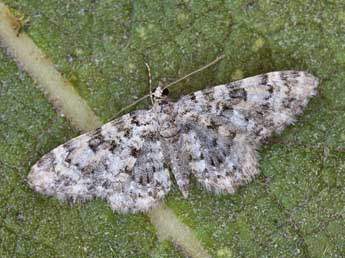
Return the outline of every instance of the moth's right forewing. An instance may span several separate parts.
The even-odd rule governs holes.
[[[315,77],[306,72],[294,71],[280,71],[260,75],[223,85],[213,87],[193,93],[184,97],[175,104],[177,112],[176,121],[180,129],[183,145],[186,150],[184,155],[186,162],[197,178],[207,189],[217,192],[224,192],[233,193],[238,186],[248,183],[253,177],[259,173],[256,150],[263,140],[275,133],[280,133],[284,128],[295,120],[296,116],[300,114],[308,103],[311,97],[315,95],[318,81]]]
[[[280,133],[287,125],[291,124],[307,105],[311,97],[317,93],[318,79],[309,73],[301,71],[280,71],[255,76],[223,85],[219,85],[202,91],[198,91],[184,97],[175,104],[178,106],[178,120],[182,122],[184,121],[197,120],[204,124],[203,117],[207,116],[209,117],[214,116],[223,119],[230,126],[242,131],[247,131],[249,137],[259,142],[275,133]]]
[[[294,122],[297,116],[302,113],[311,98],[315,95],[318,84],[318,79],[306,72],[298,71],[280,71],[278,72],[273,72],[252,77],[236,82],[227,85],[231,89],[233,85],[244,90],[246,95],[246,100],[236,104],[233,108],[237,115],[244,121],[243,123],[253,139],[260,141],[270,136],[274,133],[279,133],[290,124]]]

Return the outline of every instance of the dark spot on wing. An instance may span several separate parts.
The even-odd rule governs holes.
[[[137,158],[139,155],[140,151],[135,148],[134,147],[131,151],[131,155],[135,158]]]
[[[95,137],[96,137],[101,134],[102,129],[100,127],[96,129],[95,130],[88,133],[88,135],[90,138]]]
[[[70,177],[65,176],[61,176],[60,179],[59,183],[66,187],[71,185],[72,180],[71,179]]]
[[[133,178],[134,178],[134,174],[133,176],[132,173],[132,171],[127,167],[129,166],[125,166],[124,170],[123,168],[123,173],[130,175],[132,175],[132,177]]]
[[[217,129],[218,127],[218,126],[214,120],[210,120],[208,125],[207,126],[208,129]]]
[[[260,85],[267,85],[268,79],[268,75],[266,74],[262,74],[260,77]]]
[[[229,89],[238,88],[242,85],[243,80],[237,80],[239,81],[231,82],[231,83],[226,85],[226,87],[231,88]]]
[[[288,88],[288,92],[287,90],[286,94],[289,95],[292,89],[291,88],[291,83],[292,83],[290,79],[289,81],[289,77],[286,72],[281,72],[279,73],[283,86],[284,86]],[[296,81],[295,79],[294,81]],[[291,77],[290,78],[291,80]]]
[[[71,140],[63,144],[63,148],[66,149],[67,152],[70,152],[73,148],[73,141]]]
[[[80,163],[78,162],[76,163],[72,165],[74,165],[78,168],[80,168]]]
[[[103,159],[102,164],[104,168],[105,171],[109,171],[109,166],[106,159]]]
[[[138,126],[140,125],[140,122],[138,120],[136,115],[133,115],[131,118],[131,124],[134,124]]]
[[[273,85],[269,84],[265,85],[269,88],[267,90],[269,93],[270,94],[263,99],[267,101],[272,97],[272,96],[274,89]]]
[[[114,153],[116,148],[117,148],[118,144],[113,140],[114,141],[110,141],[109,143],[110,147],[109,145],[109,151],[113,153]]]
[[[297,99],[293,97],[291,97],[287,100],[289,100],[289,102],[295,102]]]
[[[267,103],[263,104],[261,106],[263,110],[269,110],[270,109],[270,105]]]
[[[220,151],[221,156],[224,163],[224,159],[225,161],[227,154],[228,156],[228,151],[224,148],[221,148]]]
[[[232,103],[220,102],[219,101],[216,105],[216,109],[217,111],[219,110],[224,112],[225,111],[231,111],[233,110],[233,106]]]
[[[150,178],[149,174],[146,174],[146,184],[150,184],[151,181]],[[154,167],[153,166],[153,168],[154,168]]]
[[[256,137],[257,136],[261,136],[260,135],[263,130],[263,128],[261,128],[255,132]]]
[[[224,156],[220,153],[219,157],[218,155],[217,157],[218,163],[221,164],[225,161],[225,156]]]
[[[282,71],[283,72],[279,72],[279,76],[282,81],[287,81],[288,77],[286,73]]]
[[[104,144],[104,136],[99,132],[98,134],[94,134],[94,136],[88,141],[88,145],[90,149],[94,152],[96,152],[99,145],[100,146],[103,142]]]
[[[296,71],[291,71],[290,74],[291,77],[295,79],[299,77],[300,76],[300,72]]]
[[[195,99],[196,101],[196,97],[194,93],[192,93],[190,99],[194,101]]]
[[[53,161],[54,163],[55,158],[55,154],[52,152],[50,152],[46,154],[37,162],[37,167],[39,168],[43,166],[48,166],[52,165]]]
[[[210,162],[212,166],[215,166],[214,160],[211,158]]]
[[[296,99],[292,97],[290,98],[284,99],[282,104],[283,104],[284,107],[288,109],[292,108],[291,107],[292,101],[293,103]]]
[[[255,110],[256,114],[257,114],[261,116],[263,116],[264,115],[262,111],[258,110]]]
[[[69,164],[71,164],[72,160],[71,162],[71,156],[70,158],[71,153],[69,153],[65,159],[65,163],[66,162]]]
[[[244,88],[243,90],[243,97],[244,101],[247,101],[247,92]]]
[[[81,169],[81,173],[84,175],[89,175],[94,174],[95,170],[95,167],[92,165],[89,165],[85,166],[85,167]]]
[[[87,186],[87,190],[90,192],[94,192],[95,190],[95,185],[91,184],[88,184]]]
[[[235,89],[230,91],[229,94],[232,99],[241,99],[245,101],[247,100],[247,93],[245,89],[241,89],[241,88],[239,89]]]
[[[131,132],[132,131],[128,128],[124,128],[124,137],[129,137]]]
[[[102,185],[103,188],[108,189],[110,188],[111,184],[109,181],[105,181]]]

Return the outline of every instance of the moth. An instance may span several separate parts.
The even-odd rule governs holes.
[[[28,176],[28,183],[34,190],[45,195],[72,202],[86,201],[98,197],[106,200],[114,211],[123,213],[132,212],[145,212],[159,203],[169,192],[173,178],[184,197],[188,197],[191,175],[210,192],[233,194],[237,188],[250,182],[259,172],[257,150],[264,141],[273,134],[278,134],[296,119],[317,91],[318,79],[309,73],[301,71],[279,71],[259,75],[230,83],[198,91],[182,97],[175,103],[169,100],[167,89],[159,87],[153,92],[153,105],[151,109],[132,112],[110,122],[95,130],[70,140],[43,156],[32,168]]]

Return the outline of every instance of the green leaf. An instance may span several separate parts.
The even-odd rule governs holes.
[[[297,122],[267,144],[260,152],[262,173],[255,181],[231,196],[214,196],[194,184],[189,198],[185,200],[175,188],[165,202],[193,231],[212,257],[345,257],[344,177],[345,163],[344,150],[345,70],[344,51],[345,33],[344,4],[340,1],[135,1],[78,1],[4,0],[7,5],[30,19],[23,29],[50,58],[66,79],[70,80],[78,92],[105,123],[121,109],[149,91],[145,62],[150,63],[154,85],[177,79],[207,63],[221,54],[227,55],[222,62],[172,88],[172,95],[176,98],[196,90],[256,74],[277,70],[290,69],[310,71],[321,80],[320,91]],[[180,253],[171,243],[158,241],[155,230],[146,215],[120,215],[113,213],[104,201],[96,200],[73,208],[33,192],[26,184],[25,178],[31,167],[43,154],[78,134],[55,110],[29,77],[2,51],[0,55],[0,257],[181,257]],[[135,108],[149,107],[149,102],[143,102]]]

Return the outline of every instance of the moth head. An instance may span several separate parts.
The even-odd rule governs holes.
[[[168,96],[169,92],[170,91],[166,88],[163,88],[159,86],[160,87],[158,87],[153,91],[152,96],[155,101],[159,101],[166,100]]]

